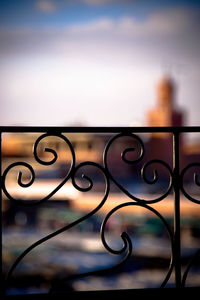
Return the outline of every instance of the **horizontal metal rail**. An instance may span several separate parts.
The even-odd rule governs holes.
[[[126,133],[124,132],[144,133],[161,132],[165,133],[165,132],[169,133],[176,132],[182,133],[187,132],[200,132],[200,126],[194,126],[172,127],[93,127],[87,126],[89,127],[83,126],[80,127],[78,126],[69,127],[61,126],[10,126],[0,126],[0,131],[6,133],[13,132],[27,132],[31,133],[52,132],[81,133],[117,133],[121,132]]]

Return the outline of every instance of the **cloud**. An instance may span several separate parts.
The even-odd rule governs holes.
[[[76,5],[85,4],[91,6],[99,6],[111,4],[123,3],[131,3],[134,1],[132,0],[37,0],[36,5],[36,7],[40,10],[44,12],[48,12],[52,10],[59,9],[60,9],[63,7],[71,5]]]
[[[157,36],[159,39],[162,35],[163,37],[170,36],[174,36],[178,33],[179,34],[189,31],[194,31],[195,26],[200,14],[198,11],[190,10],[182,8],[170,9],[153,13],[143,20],[139,20],[129,16],[122,17],[116,21],[116,20],[109,18],[105,18],[93,21],[87,24],[83,24],[75,25],[68,28],[70,32],[83,34],[88,33],[97,33],[101,31],[104,33],[113,34],[120,36],[125,36],[131,38],[138,37],[150,37]]]
[[[69,62],[77,60],[99,62],[110,65],[124,65],[138,68],[143,66],[156,68],[156,67],[173,70],[178,70],[179,73],[192,73],[197,68],[200,54],[200,35],[197,29],[199,24],[200,16],[198,11],[181,8],[163,10],[149,15],[145,20],[138,20],[129,16],[124,16],[119,19],[105,18],[98,19],[87,23],[64,26],[61,28],[52,27],[28,28],[20,28],[12,30],[9,28],[0,30],[0,58],[3,64],[12,59],[19,59],[23,60],[28,59],[43,58],[45,62],[47,57],[54,59],[62,59]]]
[[[140,52],[142,47],[144,55],[147,51],[154,52],[156,57],[158,52],[165,54],[167,52],[174,55],[183,53],[191,56],[195,53],[196,56],[200,48],[200,35],[196,29],[200,18],[199,12],[194,11],[181,8],[170,9],[152,14],[147,18],[140,21],[128,16],[124,16],[117,20],[110,18],[103,18],[83,24],[76,24],[60,28],[49,27],[36,29],[28,28],[12,30],[8,29],[1,29],[0,34],[1,44],[0,49],[1,53],[7,55],[10,53],[17,54],[36,53],[45,54],[47,50],[50,53],[61,54],[72,52],[76,53],[81,52],[80,50],[99,53],[104,49],[112,51],[113,47],[117,51],[121,49],[125,51]],[[51,11],[55,8],[50,6],[45,6],[46,0],[42,0],[44,9]],[[193,51],[190,55],[187,51]]]
[[[74,5],[74,6],[78,5],[83,4],[90,6],[96,6],[94,7],[102,6],[110,4],[125,3],[130,3],[130,0],[86,0],[37,0],[35,4],[36,8],[41,12],[46,14],[53,13],[67,7]]]
[[[82,0],[82,2],[86,4],[94,6],[92,5],[95,5],[96,6],[108,4],[112,4],[121,3],[119,2],[123,3],[122,2],[122,0]],[[123,2],[130,2],[130,0],[124,0]]]
[[[36,2],[36,8],[40,11],[44,13],[54,13],[57,9],[57,7],[56,2],[53,2],[49,0],[40,0]]]

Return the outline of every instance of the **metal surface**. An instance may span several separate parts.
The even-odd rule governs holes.
[[[48,161],[41,159],[38,154],[38,147],[40,143],[45,144],[45,139],[49,137],[55,137],[60,139],[65,143],[69,150],[72,158],[70,167],[62,182],[47,195],[36,202],[29,202],[25,200],[18,200],[13,197],[7,188],[6,183],[7,174],[15,167],[22,167],[27,169],[30,174],[29,182],[23,182],[22,171],[18,172],[18,185],[23,188],[28,188],[34,183],[36,176],[33,166],[26,162],[20,161],[10,164],[4,171],[1,177],[1,187],[6,197],[18,205],[39,205],[48,200],[59,191],[64,184],[70,180],[76,190],[87,193],[93,188],[93,180],[83,172],[83,180],[88,183],[83,188],[77,180],[77,175],[78,171],[83,170],[87,166],[91,166],[97,169],[102,175],[104,179],[104,196],[98,205],[91,211],[79,219],[49,234],[35,242],[22,252],[11,266],[6,279],[4,290],[9,286],[9,282],[17,266],[24,258],[29,253],[38,246],[61,233],[66,231],[87,219],[98,212],[105,203],[110,193],[110,183],[114,184],[123,193],[129,198],[129,201],[117,206],[108,212],[102,223],[100,236],[103,245],[107,251],[113,254],[118,255],[124,254],[122,261],[116,266],[104,270],[100,270],[93,272],[89,272],[75,276],[87,276],[101,273],[118,267],[125,263],[131,256],[133,246],[128,233],[124,232],[120,235],[123,243],[122,248],[117,250],[112,248],[107,242],[105,235],[105,231],[106,225],[110,217],[116,212],[125,207],[139,206],[152,213],[161,221],[165,228],[169,238],[171,250],[171,257],[169,267],[164,279],[160,286],[165,287],[174,269],[175,273],[175,287],[179,288],[184,287],[187,280],[187,275],[194,261],[199,254],[199,250],[193,257],[187,267],[183,275],[181,273],[181,249],[180,226],[180,192],[182,192],[187,199],[199,205],[200,201],[189,194],[184,187],[184,177],[190,168],[196,168],[199,172],[200,168],[200,162],[192,163],[180,170],[179,137],[180,133],[193,132],[200,132],[200,127],[114,127],[0,127],[1,133],[42,133],[33,145],[33,154],[35,161],[41,165],[50,166],[56,162],[57,158],[57,152],[53,149],[44,147],[44,151],[50,153],[52,158]],[[113,143],[118,141],[122,137],[127,137],[131,139],[136,143],[139,150],[139,156],[133,160],[128,159],[128,154],[135,151],[135,146],[124,149],[121,154],[121,158],[124,163],[132,165],[142,162],[144,156],[145,146],[141,138],[135,134],[144,133],[153,133],[155,132],[171,133],[173,137],[173,166],[159,159],[153,159],[143,164],[141,171],[141,177],[147,185],[154,185],[158,180],[159,175],[154,165],[161,165],[168,172],[169,184],[165,191],[154,199],[146,200],[129,192],[118,180],[109,168],[108,157],[109,150]],[[76,158],[76,152],[70,140],[66,137],[68,133],[108,133],[112,136],[106,145],[102,154],[103,165],[92,161],[86,161],[81,163],[77,163]],[[174,198],[174,229],[172,230],[165,219],[151,204],[159,202],[166,198],[171,192],[173,190]],[[197,187],[200,187],[200,182],[197,171],[194,173],[194,182]],[[146,176],[149,169],[153,170],[153,179]]]

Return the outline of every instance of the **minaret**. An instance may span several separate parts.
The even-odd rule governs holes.
[[[170,78],[166,77],[163,77],[158,83],[156,88],[157,90],[157,97],[158,107],[163,108],[172,108],[174,99],[175,86],[173,82]]]
[[[182,126],[183,124],[183,118],[182,113],[177,111],[175,107],[175,83],[170,78],[165,76],[158,83],[156,87],[157,105],[156,107],[148,112],[147,118],[148,126]],[[156,136],[163,136],[163,134],[156,134]]]
[[[183,116],[182,112],[178,111],[175,106],[175,84],[173,80],[166,76],[159,81],[156,87],[156,99],[157,97],[156,107],[148,112],[147,117],[147,125],[151,127],[164,127],[168,126],[170,127],[179,126],[183,126]],[[163,159],[171,165],[171,158],[173,157],[172,152],[172,133],[155,133],[150,134],[148,153],[149,151],[149,157],[154,158]]]

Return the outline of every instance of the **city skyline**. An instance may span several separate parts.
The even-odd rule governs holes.
[[[166,73],[174,79],[177,85],[176,104],[187,112],[187,118],[184,125],[200,125],[199,117],[200,57],[200,35],[198,31],[200,19],[200,4],[196,1],[173,1],[169,0],[162,2],[153,0],[149,1],[129,1],[111,0],[107,1],[91,0],[79,0],[75,1],[67,0],[9,1],[0,2],[0,58],[1,62],[0,79],[1,84],[0,111],[0,125],[70,125],[78,123],[91,126],[112,126],[145,125],[147,111],[155,106],[156,98],[155,87],[158,80]]]

